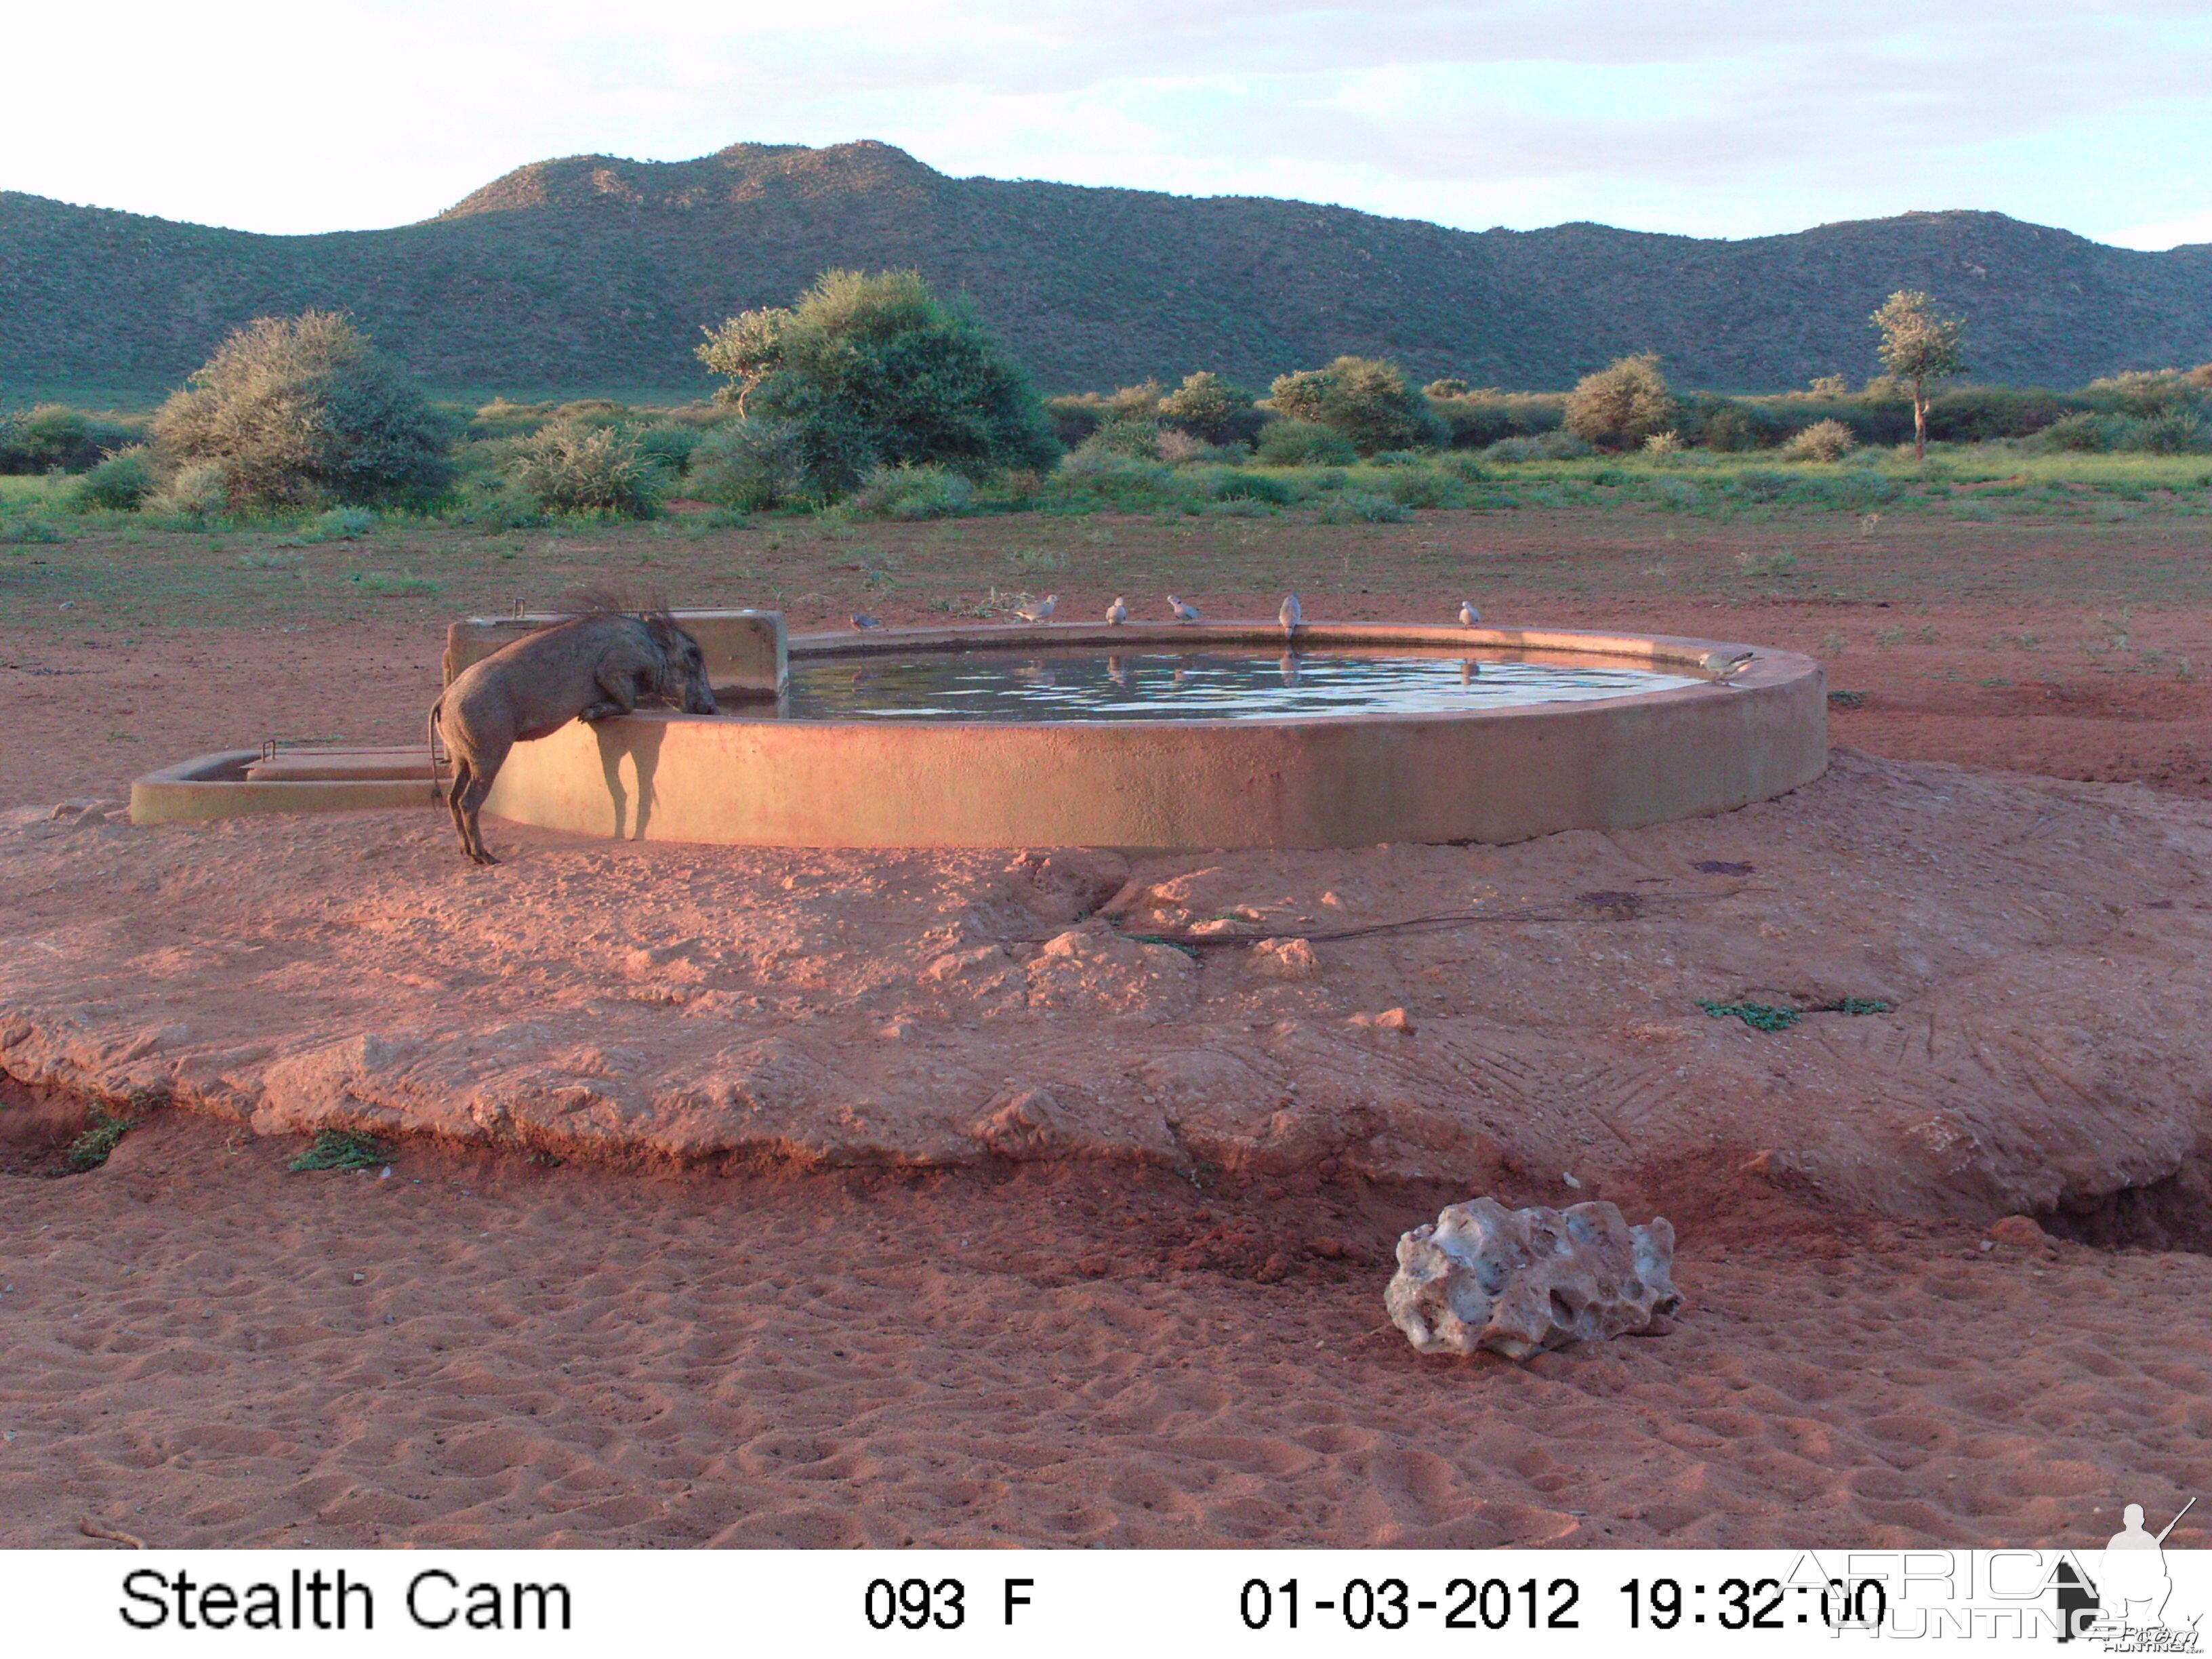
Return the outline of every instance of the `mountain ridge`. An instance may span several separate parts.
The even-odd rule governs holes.
[[[1921,288],[1966,317],[1975,378],[2069,386],[2118,369],[2188,365],[2212,358],[2212,244],[2147,254],[1984,211],[1922,211],[1755,238],[1705,239],[1577,222],[1531,230],[1463,231],[1322,204],[945,175],[886,143],[822,147],[741,143],[687,161],[636,161],[600,155],[552,158],[511,169],[428,220],[384,229],[268,237],[0,191],[0,392],[44,384],[152,390],[180,380],[228,330],[255,315],[325,305],[345,309],[433,386],[506,390],[660,387],[672,396],[702,393],[713,384],[690,356],[701,327],[750,306],[786,303],[825,267],[912,267],[969,302],[1047,390],[1098,388],[1210,368],[1252,386],[1346,352],[1397,357],[1417,377],[1554,389],[1620,354],[1656,349],[1679,385],[1749,391],[1781,390],[1826,373],[1859,378],[1875,371],[1869,313],[1894,289]]]

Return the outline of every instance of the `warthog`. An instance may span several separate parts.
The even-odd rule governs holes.
[[[447,802],[465,855],[480,865],[498,862],[484,847],[478,823],[479,811],[514,744],[546,737],[574,718],[590,723],[634,711],[641,699],[665,701],[694,714],[717,713],[700,646],[661,609],[629,611],[610,596],[587,592],[572,601],[581,614],[507,645],[457,674],[429,713],[431,733],[442,738],[454,765]]]

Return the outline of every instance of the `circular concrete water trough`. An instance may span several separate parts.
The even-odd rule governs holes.
[[[1722,641],[1570,631],[1358,624],[1302,629],[1295,649],[1312,655],[1405,653],[1472,661],[1469,680],[1505,664],[1552,664],[1668,677],[1662,689],[1498,707],[1191,718],[883,719],[843,698],[837,718],[811,717],[790,698],[707,717],[647,711],[517,746],[499,776],[486,811],[511,820],[602,836],[738,844],[844,847],[1094,846],[1184,850],[1241,847],[1333,848],[1393,842],[1510,842],[1571,829],[1616,830],[1726,811],[1790,790],[1820,775],[1827,759],[1824,674],[1813,659]],[[1285,640],[1275,626],[1226,623],[1184,626],[1040,626],[799,636],[789,642],[793,682],[827,667],[866,685],[872,664],[926,653],[1005,653],[999,662],[1085,651],[1097,660],[1226,653],[1274,657]],[[1756,654],[1723,683],[1712,669],[1748,650]]]

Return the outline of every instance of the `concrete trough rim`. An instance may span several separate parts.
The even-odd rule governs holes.
[[[1825,673],[1813,658],[1727,641],[1599,631],[1353,623],[1302,628],[1300,643],[1430,647],[1615,659],[1695,674],[1707,683],[1604,699],[1498,708],[1177,720],[939,721],[688,714],[659,708],[560,732],[513,751],[485,810],[518,822],[601,837],[807,848],[1109,847],[1158,851],[1507,842],[1573,829],[1610,830],[1707,815],[1784,793],[1819,776],[1827,763]],[[901,652],[1282,643],[1279,623],[1122,625],[1057,623],[811,634],[788,641],[794,659],[856,661]],[[1753,653],[1727,684],[1711,680],[1702,664],[1712,653]]]
[[[881,629],[854,634],[822,632],[791,636],[791,659],[860,659],[916,651],[968,652],[1187,643],[1195,639],[1219,644],[1480,646],[1499,653],[1583,658],[1610,657],[1705,677],[1704,659],[1711,653],[1752,653],[1753,661],[1729,680],[1607,697],[1595,703],[1534,703],[1483,709],[1284,714],[1206,719],[1133,717],[1042,720],[972,720],[956,723],[969,732],[1055,728],[1214,731],[1322,725],[1332,726],[1552,718],[1572,708],[1619,708],[1707,696],[1735,696],[1824,672],[1814,658],[1737,642],[1592,630],[1475,629],[1382,623],[1309,624],[1288,642],[1279,622],[1228,621],[1193,624],[1019,623],[994,628]],[[625,718],[639,720],[745,720],[787,726],[862,729],[945,729],[955,723],[750,714],[740,708],[711,717],[651,708]]]

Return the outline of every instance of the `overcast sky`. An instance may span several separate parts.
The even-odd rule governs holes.
[[[818,144],[878,137],[944,171],[1173,191],[1298,197],[1473,228],[1592,220],[1641,229],[1742,237],[1917,209],[1986,208],[2136,247],[2212,240],[2212,6],[2147,0],[1859,0],[1815,5],[1747,0],[1303,5],[1252,0],[823,0],[769,8],[735,0],[112,0],[89,10],[52,4],[14,8],[0,188],[270,233],[376,227],[424,218],[521,162],[574,153],[684,160],[740,140]]]

